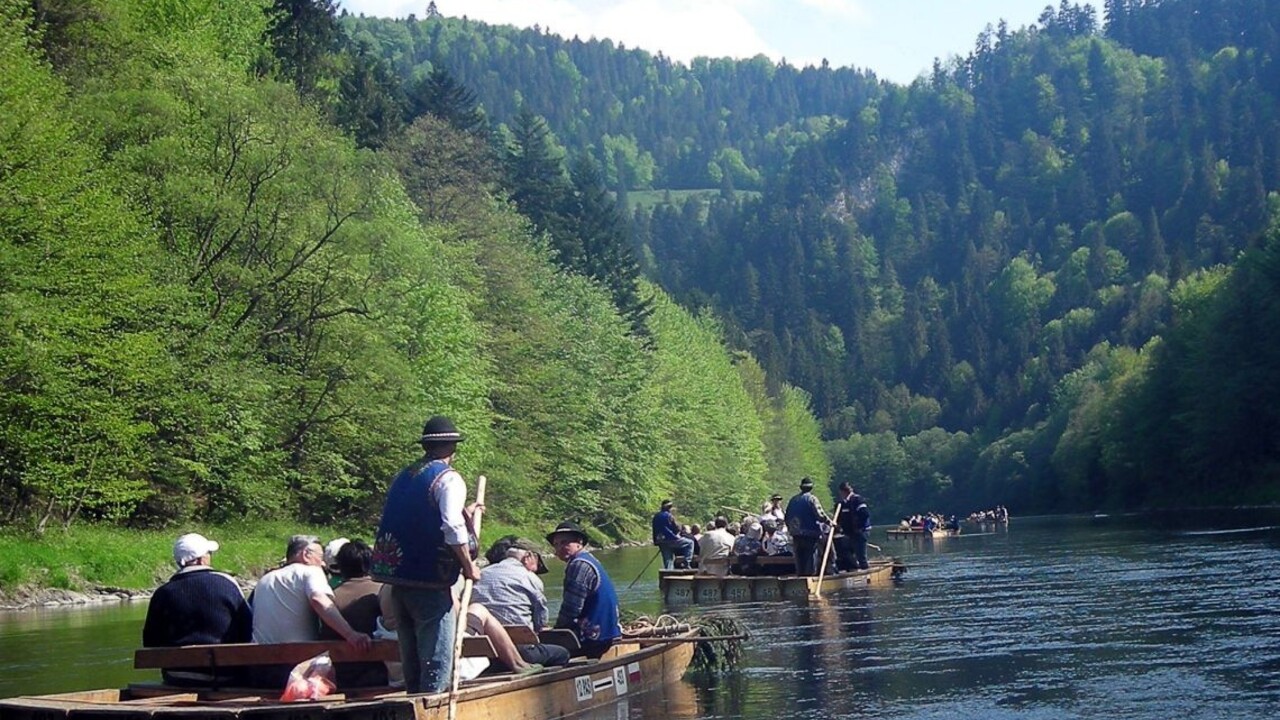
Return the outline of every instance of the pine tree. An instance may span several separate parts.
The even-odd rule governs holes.
[[[512,128],[513,141],[506,154],[505,161],[506,189],[520,213],[530,220],[535,231],[551,237],[562,266],[568,267],[581,253],[580,249],[569,242],[564,230],[565,221],[560,212],[570,189],[565,177],[561,155],[557,153],[554,138],[543,118],[526,109],[521,112]]]
[[[651,300],[642,296],[639,285],[640,269],[629,241],[625,219],[614,200],[610,197],[598,168],[590,158],[584,155],[575,161],[571,171],[572,187],[562,214],[569,218],[568,231],[575,237],[580,256],[569,261],[571,268],[598,281],[608,289],[616,305],[631,324],[633,333],[639,336],[648,336],[645,321],[652,311]]]
[[[405,103],[398,81],[383,61],[373,54],[364,44],[347,54],[348,66],[339,83],[339,97],[334,113],[335,123],[353,136],[360,147],[381,148],[403,128]]]
[[[268,24],[265,35],[279,63],[280,73],[292,83],[303,97],[314,100],[321,100],[320,81],[329,74],[333,55],[340,49],[343,36],[336,19],[336,6],[333,0],[273,0],[272,5],[264,11],[268,16]]]
[[[459,82],[445,69],[437,67],[411,89],[409,100],[409,112],[415,118],[429,113],[444,120],[457,129],[475,135],[484,135],[487,130],[487,119],[480,109],[474,92]]]

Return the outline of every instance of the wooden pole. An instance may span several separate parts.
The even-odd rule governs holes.
[[[842,506],[837,505],[831,521],[829,533],[825,547],[817,583],[814,590],[814,596],[821,596],[821,585],[829,559],[832,548],[836,528],[836,524]]]
[[[457,700],[460,678],[460,663],[466,626],[466,615],[473,589],[473,581],[469,578],[464,578],[462,595],[455,624],[454,646],[452,655],[451,684],[447,716],[449,720],[455,720],[457,716]],[[483,474],[477,477],[476,500],[477,505],[483,505],[487,479]],[[483,508],[478,508],[473,518],[472,527],[478,544],[480,539],[481,523]]]
[[[643,575],[661,553],[661,549],[657,552],[642,569],[633,581],[627,586],[626,591],[629,591]]]

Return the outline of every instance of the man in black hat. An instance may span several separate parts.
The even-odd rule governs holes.
[[[774,493],[767,502],[763,503],[760,518],[761,524],[766,519],[773,519],[776,525],[785,521],[785,512],[781,504],[784,498],[781,494]]]
[[[548,613],[543,581],[537,576],[548,572],[539,548],[528,540],[514,536],[505,536],[497,541],[485,554],[490,564],[484,569],[481,580],[473,587],[472,602],[481,604],[504,626],[525,626],[537,632],[547,628]],[[554,644],[516,644],[516,650],[525,662],[548,666],[564,665],[570,660],[570,653],[564,648]]]
[[[450,588],[460,575],[478,581],[481,571],[472,558],[475,542],[469,519],[476,507],[466,508],[466,487],[462,476],[450,465],[458,445],[464,438],[448,417],[436,416],[426,421],[420,441],[425,455],[395,476],[387,495],[373,553],[373,579],[391,586],[391,602],[399,622],[399,646],[408,693],[441,692],[447,689],[451,680],[453,643],[455,634],[454,598]]]
[[[817,574],[816,550],[822,534],[822,524],[830,521],[818,500],[812,493],[814,482],[806,476],[800,483],[800,493],[792,497],[788,503],[785,513],[785,522],[792,543],[797,575],[810,576]]]
[[[571,629],[577,634],[584,654],[588,657],[599,658],[621,635],[617,594],[611,580],[600,562],[586,549],[588,538],[581,528],[571,522],[563,522],[547,535],[547,541],[555,550],[556,556],[566,563],[563,599],[555,627]]]
[[[674,515],[674,505],[673,500],[662,500],[659,512],[654,515],[651,522],[653,544],[659,547],[663,560],[663,569],[673,568],[675,555],[678,553],[683,559],[684,567],[690,567],[695,545],[693,539],[682,534],[681,528]]]

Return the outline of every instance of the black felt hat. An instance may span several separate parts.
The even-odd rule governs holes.
[[[804,477],[800,483],[800,489],[803,493],[813,489],[815,483],[808,477]]]
[[[463,441],[464,437],[458,430],[451,419],[445,416],[439,415],[430,418],[424,425],[420,443],[424,444],[455,443]]]
[[[546,536],[547,542],[554,545],[553,539],[556,535],[563,534],[571,534],[577,536],[584,545],[588,543],[589,539],[585,532],[576,524],[570,521],[566,521],[560,523],[555,529]]]

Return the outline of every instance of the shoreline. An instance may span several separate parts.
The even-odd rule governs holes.
[[[20,588],[11,593],[0,594],[0,613],[23,612],[32,610],[62,608],[81,606],[94,606],[143,600],[148,600],[155,590],[133,590],[121,588],[101,587],[88,590],[70,590],[54,588]]]
[[[81,590],[28,586],[17,588],[10,592],[0,591],[0,613],[10,613],[37,610],[101,605],[149,600],[157,588],[143,589],[132,589],[108,586],[102,586]],[[639,541],[621,541],[598,549],[603,550],[616,550],[621,548],[642,546],[647,543]],[[242,591],[247,593],[257,583],[232,575]]]

